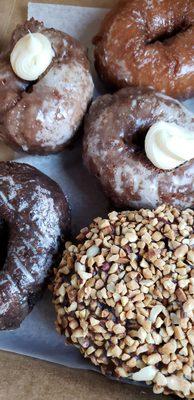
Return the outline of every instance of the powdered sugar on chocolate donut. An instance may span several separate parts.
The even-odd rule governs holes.
[[[5,83],[0,82],[0,98],[6,95],[7,99],[6,106],[0,106],[1,117],[1,138],[7,143],[28,152],[40,154],[45,154],[60,151],[67,145],[76,132],[81,123],[93,94],[93,83],[85,50],[77,40],[62,32],[51,29],[46,29],[42,23],[32,19],[17,28],[13,35],[10,52],[21,37],[25,36],[29,31],[42,33],[50,42],[55,54],[51,63],[43,75],[36,82],[25,82],[16,77],[11,69],[8,61],[3,60],[0,64],[0,75],[8,71],[9,73],[9,81],[4,80]]]
[[[58,68],[57,72],[52,69],[48,73],[41,81],[39,89],[41,93],[45,86],[49,88],[54,88],[58,95],[57,98],[49,99],[49,96],[45,96],[41,110],[39,110],[36,119],[36,121],[40,122],[40,128],[36,135],[36,139],[42,147],[49,147],[55,149],[56,145],[59,146],[70,140],[83,117],[88,100],[88,83],[92,88],[92,79],[84,67],[80,64],[76,62],[72,62],[63,66],[63,68]],[[82,93],[82,101],[80,104],[80,93]]]
[[[162,120],[173,123],[194,131],[194,116],[177,101],[162,94],[149,90],[126,88],[112,95],[106,95],[99,98],[92,105],[85,124],[84,151],[83,155],[86,166],[99,178],[106,193],[117,206],[138,208],[143,207],[155,207],[163,201],[179,206],[185,206],[190,207],[194,205],[194,160],[189,161],[173,170],[163,171],[155,167],[146,156],[144,146],[144,141],[146,133],[152,124]]]

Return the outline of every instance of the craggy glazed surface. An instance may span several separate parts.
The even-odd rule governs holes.
[[[194,206],[194,159],[173,170],[163,171],[155,167],[148,159],[145,153],[144,146],[145,134],[153,123],[161,120],[177,124],[194,131],[194,115],[191,113],[176,100],[151,90],[144,90],[133,88],[125,88],[112,95],[106,95],[98,98],[92,105],[85,123],[85,128],[83,158],[86,165],[91,172],[99,178],[105,192],[116,206],[138,208],[145,207],[152,208],[163,202],[186,208]]]
[[[131,85],[143,87],[150,87],[176,98],[186,98],[194,96],[194,0],[126,0],[117,6],[106,16],[99,33],[93,41],[96,46],[95,53],[96,67],[102,79],[111,86],[119,88]]]
[[[93,93],[93,85],[91,76],[89,70],[89,64],[84,49],[77,40],[62,32],[52,29],[46,29],[42,23],[32,19],[20,26],[14,31],[8,54],[2,56],[0,60],[0,133],[2,140],[16,148],[32,153],[45,154],[62,150],[67,144],[78,129]],[[40,32],[46,36],[50,41],[55,52],[55,57],[45,73],[41,76],[37,82],[26,82],[16,77],[10,66],[9,56],[12,49],[19,39],[29,32]]]
[[[30,311],[40,295],[43,286],[59,250],[63,238],[69,226],[69,213],[67,201],[58,185],[48,177],[29,165],[6,162],[0,162],[0,241],[1,245],[0,252],[0,330],[17,328]]]

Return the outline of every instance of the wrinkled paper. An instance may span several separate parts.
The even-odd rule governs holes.
[[[109,205],[95,178],[89,175],[82,163],[81,146],[81,139],[61,154],[44,157],[36,156],[24,156],[17,161],[28,163],[36,167],[58,182],[68,197],[71,206],[72,214],[72,228],[73,234],[79,233],[79,229],[90,223],[93,217],[106,215]],[[64,338],[59,336],[55,331],[54,323],[55,319],[54,308],[52,304],[51,294],[47,291],[41,300],[30,315],[25,320],[22,325],[18,330],[10,332],[0,332],[0,349],[26,355],[76,368],[91,369],[95,370],[94,367],[81,357],[78,350],[72,346],[68,345],[64,345]],[[80,40],[88,48],[88,52],[92,65],[92,50],[91,39],[98,30],[102,19],[107,11],[106,9],[59,5],[29,3],[28,12],[28,17],[33,17],[44,22],[47,27],[52,27],[66,32]],[[98,80],[93,65],[92,71],[96,89],[95,96],[104,92],[102,85]],[[192,110],[194,107],[194,100],[186,101],[187,106]]]
[[[61,187],[68,198],[71,207],[72,217],[72,231],[73,235],[77,234],[81,228],[88,225],[94,217],[107,214],[108,208],[108,202],[101,190],[97,180],[89,174],[83,165],[82,160],[81,138],[76,143],[62,153],[56,155],[44,156],[23,156],[17,160],[33,165],[56,181]],[[46,292],[41,300],[31,313],[25,320],[19,329],[11,332],[0,332],[0,349],[26,355],[77,368],[93,368],[81,356],[78,350],[72,346],[64,345],[64,338],[56,333],[54,324],[55,318],[55,314],[50,292]],[[87,47],[89,56],[92,62],[92,50],[91,39],[98,30],[102,18],[107,11],[106,9],[94,8],[86,8],[71,6],[48,4],[29,3],[28,10],[28,18],[33,17],[44,22],[47,27],[52,27],[66,32],[80,40]],[[95,96],[103,91],[102,85],[99,83],[93,66],[92,71],[96,87]]]

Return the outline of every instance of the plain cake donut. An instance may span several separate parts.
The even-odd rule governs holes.
[[[158,91],[163,92],[170,96],[177,98],[188,98],[194,96],[194,4],[193,0],[125,0],[115,7],[105,18],[102,24],[100,31],[94,39],[95,49],[95,62],[97,70],[101,78],[112,87],[117,89],[131,85],[143,87],[151,87]]]
[[[152,90],[131,88],[122,89],[112,95],[108,94],[100,97],[93,103],[86,118],[83,151],[84,162],[88,169],[99,179],[106,194],[117,207],[127,207],[138,208],[145,207],[152,208],[164,202],[181,207],[194,207],[194,158],[174,169],[165,171],[154,166],[146,155],[144,145],[146,133],[153,124],[159,121],[164,121],[188,128],[190,131],[194,131],[194,116],[178,101]]]
[[[57,259],[58,255],[64,236],[69,228],[70,217],[67,200],[58,185],[44,174],[29,165],[10,162],[0,162],[0,241],[1,245],[0,254],[0,330],[13,329],[17,328],[32,309],[40,295],[52,266]]]

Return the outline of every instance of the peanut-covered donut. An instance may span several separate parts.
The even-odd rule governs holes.
[[[105,95],[97,99],[92,105],[86,119],[85,128],[83,158],[87,167],[100,181],[105,192],[115,205],[119,207],[126,207],[139,208],[143,207],[152,208],[163,202],[182,207],[194,207],[194,158],[170,170],[164,170],[157,167],[150,161],[145,150],[145,139],[151,126],[158,122],[163,121],[177,126],[187,128],[194,140],[194,115],[177,101],[165,95],[146,89],[129,88],[122,89],[113,95]],[[194,150],[193,141],[190,146]]]
[[[54,299],[57,316],[57,331],[64,335],[67,341],[79,348],[80,352],[105,374],[132,380],[138,384],[143,381],[153,385],[154,393],[173,394],[181,397],[194,399],[194,299],[193,295],[194,289],[193,269],[194,261],[194,238],[193,234],[194,222],[194,210],[179,210],[165,204],[152,211],[144,209],[136,211],[112,212],[104,219],[97,217],[90,225],[82,230],[74,243],[67,242],[60,267],[56,271],[54,290]]]
[[[0,169],[0,268],[0,330],[13,329],[17,328],[32,309],[42,290],[49,272],[58,254],[63,239],[69,228],[69,211],[67,201],[60,188],[56,183],[36,169],[26,164],[22,164],[9,162],[0,162]]]
[[[151,87],[158,91],[163,92],[170,96],[177,98],[188,98],[194,96],[194,0],[124,0],[117,6],[106,16],[99,33],[94,39],[95,49],[95,62],[97,70],[104,81],[115,88],[119,88],[131,85],[142,87]]]
[[[84,49],[78,41],[63,32],[52,29],[46,29],[42,23],[32,19],[20,26],[14,31],[9,49],[6,55],[2,55],[0,61],[0,136],[3,141],[17,149],[21,149],[30,153],[45,154],[61,151],[72,138],[79,127],[93,93],[93,84],[89,68],[89,64]],[[40,33],[49,40],[53,53],[52,61],[44,73],[36,81],[28,81],[21,79],[14,73],[10,63],[10,56],[13,50],[20,39],[24,37],[29,34]]]

